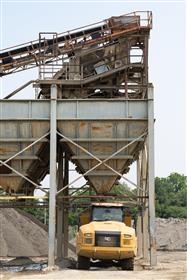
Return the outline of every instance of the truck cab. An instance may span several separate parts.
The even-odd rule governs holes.
[[[91,211],[83,213],[80,217],[80,221],[81,225],[78,232],[77,237],[77,243],[78,269],[89,269],[90,265],[90,259],[97,260],[115,260],[120,262],[122,269],[127,270],[133,270],[134,266],[134,258],[137,252],[137,241],[134,228],[131,227],[131,220],[129,214],[125,212],[123,204],[119,203],[93,203],[91,207]]]

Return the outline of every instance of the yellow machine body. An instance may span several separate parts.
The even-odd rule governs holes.
[[[92,221],[86,224],[84,222],[88,221],[89,216],[91,219],[91,215],[87,211],[84,217],[84,213],[82,214],[80,219],[81,225],[77,234],[77,245],[76,247],[77,251],[77,255],[89,258],[103,260],[120,260],[132,258],[136,257],[137,251],[137,240],[134,228],[127,226],[124,222],[114,221]],[[131,226],[131,218],[129,214],[122,220],[125,221]],[[115,207],[115,203],[111,206]],[[116,205],[118,207],[120,205]],[[99,205],[102,206],[102,204]]]

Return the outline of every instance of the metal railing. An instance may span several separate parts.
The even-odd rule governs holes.
[[[129,65],[134,66],[132,65],[138,66],[136,64],[143,65],[144,61],[144,54],[142,50],[138,47],[134,47],[129,49],[125,55],[122,54],[116,59],[114,54],[104,55],[102,57],[92,58],[89,62],[81,63],[74,64],[72,59],[72,61],[66,58],[63,60],[62,58],[57,60],[53,60],[47,63],[41,64],[39,68],[39,79],[56,79],[60,78],[66,80],[79,80],[88,78],[99,74],[96,70],[98,62],[103,68],[100,74],[105,73],[121,67]],[[86,71],[88,65],[92,65],[93,71]]]

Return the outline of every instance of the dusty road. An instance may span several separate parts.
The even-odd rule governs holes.
[[[85,279],[93,279],[97,280],[102,279],[122,279],[129,280],[133,279],[140,280],[164,280],[168,279],[173,280],[187,280],[187,253],[183,252],[158,252],[158,266],[152,270],[146,269],[142,269],[142,266],[139,265],[137,261],[135,271],[122,271],[115,268],[93,268],[89,271],[80,271],[73,269],[67,269],[55,271],[49,273],[43,272],[28,272],[14,273],[0,272],[0,279],[3,280],[32,280],[39,280],[48,279],[52,280],[59,279],[66,280],[76,279],[80,280]]]

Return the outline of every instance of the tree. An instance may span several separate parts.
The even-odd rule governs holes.
[[[177,173],[171,173],[168,177],[164,178],[155,177],[155,181],[156,203],[156,216],[163,218],[167,218],[171,217],[178,218],[187,218],[187,211],[186,207],[187,203],[187,177],[183,175],[181,175]]]

